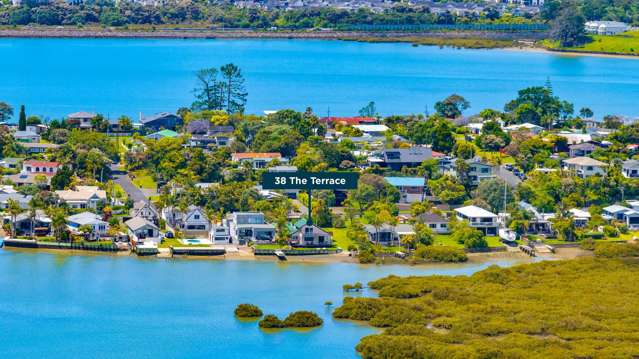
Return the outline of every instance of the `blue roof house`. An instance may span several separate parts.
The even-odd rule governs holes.
[[[398,189],[401,195],[400,199],[400,203],[410,203],[419,202],[423,201],[425,194],[426,183],[425,178],[421,177],[384,177],[387,182]]]

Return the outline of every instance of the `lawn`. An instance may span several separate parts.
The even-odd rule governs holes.
[[[157,185],[148,170],[139,170],[131,172],[132,180],[135,186],[144,189],[150,189],[157,190]]]
[[[463,248],[463,245],[458,243],[452,239],[451,235],[444,235],[440,234],[435,236],[434,245],[444,245],[453,247],[458,248]],[[486,236],[485,238],[487,242],[489,247],[493,248],[498,247],[502,247],[504,244],[501,242],[499,237],[495,236]]]
[[[593,40],[583,45],[572,47],[560,47],[557,42],[545,41],[543,45],[550,49],[557,49],[581,52],[596,52],[616,54],[635,55],[635,56],[639,55],[639,31],[630,31],[617,35],[591,35],[589,39]]]
[[[354,241],[347,237],[345,228],[325,228],[325,230],[333,234],[333,245],[338,247],[344,250],[348,250],[348,247],[351,245],[357,246]]]

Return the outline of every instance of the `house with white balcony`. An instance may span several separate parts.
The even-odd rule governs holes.
[[[247,244],[251,242],[258,243],[271,243],[275,238],[275,225],[266,222],[265,215],[260,212],[233,212],[227,216],[224,222],[224,225],[229,228],[233,243],[243,245]]]
[[[245,153],[233,153],[231,157],[232,162],[245,163],[247,162],[250,163],[252,168],[257,169],[265,168],[267,165],[276,160],[286,162],[280,153],[263,153],[247,152]]]
[[[107,234],[109,227],[109,223],[103,220],[102,220],[101,216],[91,212],[83,212],[67,217],[67,227],[74,233],[80,233],[80,227],[85,226],[91,227],[91,233],[89,233],[89,238],[96,240],[103,236]]]
[[[564,169],[569,170],[575,172],[577,176],[584,178],[589,177],[595,175],[600,175],[602,176],[606,174],[606,170],[607,164],[589,157],[575,157],[563,161]]]
[[[177,231],[181,231],[187,236],[208,236],[211,226],[211,224],[204,212],[203,209],[197,206],[191,205],[184,211],[172,206],[163,209],[162,215],[167,225]]]
[[[471,227],[482,231],[485,235],[494,236],[498,234],[498,226],[497,215],[478,206],[471,205],[455,209],[457,219],[467,221]]]

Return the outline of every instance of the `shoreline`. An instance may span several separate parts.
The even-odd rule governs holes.
[[[35,27],[31,28],[0,28],[0,38],[11,39],[169,39],[228,39],[232,40],[253,39],[276,40],[280,39],[301,40],[330,40],[375,43],[404,43],[416,46],[431,46],[470,49],[500,50],[544,53],[572,57],[580,56],[610,58],[639,59],[639,55],[590,51],[577,51],[561,49],[551,49],[534,44],[534,40],[523,34],[511,33],[494,33],[468,32],[403,32],[399,31],[377,32],[330,30],[321,31],[311,30],[301,30],[297,31],[281,30],[275,31],[242,29],[224,30],[167,28],[151,29],[81,28],[58,28]],[[520,46],[515,45],[519,42]]]
[[[578,257],[591,255],[591,252],[575,247],[558,248],[555,254],[542,254],[536,257],[530,257],[522,252],[518,251],[486,252],[468,253],[468,261],[452,263],[446,262],[429,262],[411,263],[405,260],[394,258],[383,258],[381,263],[362,264],[357,261],[356,257],[351,257],[345,252],[327,255],[287,256],[287,261],[280,261],[276,256],[256,256],[245,252],[231,253],[215,256],[184,256],[180,255],[171,257],[159,255],[151,256],[138,256],[132,251],[102,252],[83,250],[11,247],[5,245],[0,250],[15,252],[36,254],[43,253],[70,256],[86,256],[129,257],[144,260],[169,260],[224,261],[240,261],[271,262],[285,264],[291,263],[298,264],[342,264],[365,265],[395,265],[418,266],[442,266],[466,264],[479,264],[499,260],[513,260],[523,263],[531,263],[538,260],[560,260],[573,259]]]

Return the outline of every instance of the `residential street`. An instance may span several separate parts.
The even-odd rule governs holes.
[[[112,173],[113,181],[121,186],[133,202],[142,201],[148,201],[148,200],[143,191],[134,185],[126,172],[118,170],[116,166],[112,166]]]

